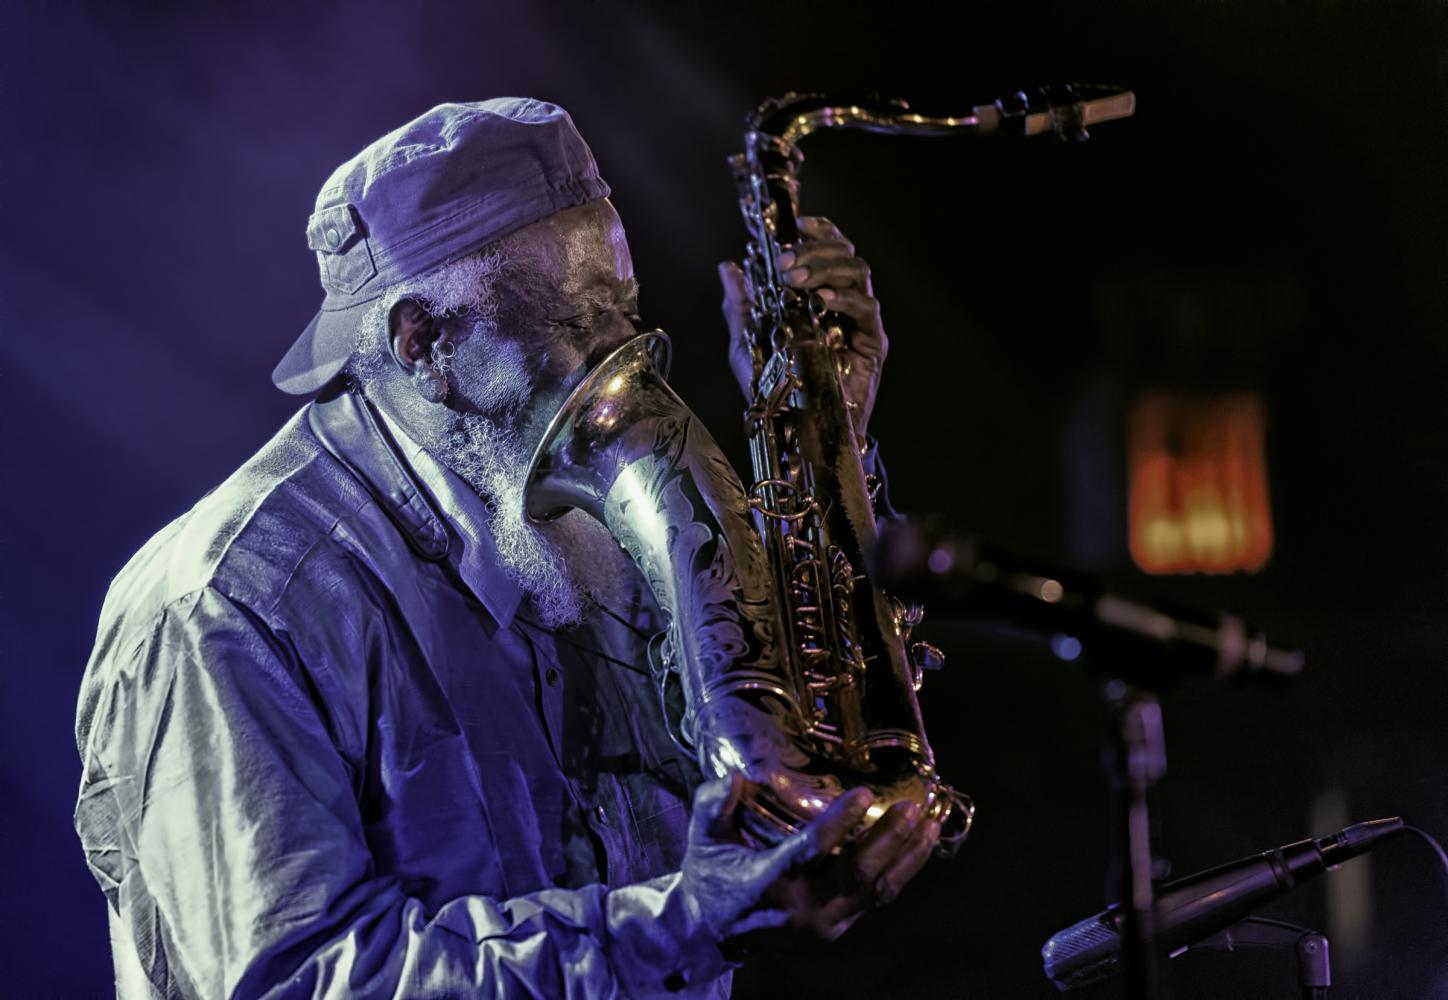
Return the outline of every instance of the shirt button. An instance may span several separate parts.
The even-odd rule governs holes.
[[[550,686],[556,686],[559,679],[559,672],[555,669],[550,667],[545,672],[545,681]]]
[[[334,227],[326,229],[325,238],[329,247],[334,248],[338,246],[341,241],[341,237],[339,231]]]
[[[595,816],[599,823],[607,823],[608,815],[603,805],[599,805],[595,807]]]

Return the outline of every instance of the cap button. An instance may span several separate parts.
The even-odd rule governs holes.
[[[339,231],[334,227],[330,227],[326,230],[325,237],[326,241],[329,247],[336,248],[342,240]]]

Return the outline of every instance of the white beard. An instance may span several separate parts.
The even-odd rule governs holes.
[[[533,524],[524,512],[524,485],[535,435],[513,429],[512,424],[473,414],[460,414],[440,448],[439,459],[490,502],[493,513],[490,526],[502,566],[510,578],[525,592],[543,627],[558,628],[583,622],[592,602],[614,609],[630,594],[639,576],[635,566],[602,524],[576,508],[549,524]],[[527,398],[519,389],[528,379],[520,355],[494,355],[490,368],[511,367],[508,362],[516,359],[520,370],[509,374],[492,370],[487,381],[495,387],[508,383],[514,391],[504,394],[510,401]]]

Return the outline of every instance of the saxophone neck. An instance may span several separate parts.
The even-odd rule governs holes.
[[[778,243],[788,243],[794,240],[793,216],[797,208],[797,172],[804,158],[798,144],[813,132],[829,129],[852,129],[883,134],[928,136],[1001,134],[1027,136],[1051,134],[1072,141],[1086,140],[1090,126],[1131,116],[1135,110],[1134,92],[1113,86],[1068,84],[1022,90],[990,102],[974,105],[961,114],[927,114],[916,111],[904,100],[877,98],[843,98],[814,93],[790,93],[764,101],[748,116],[744,152],[732,160],[745,196],[759,199],[761,182],[774,190],[763,203],[781,205],[781,217],[773,228]]]
[[[1004,133],[1031,136],[1050,133],[1072,140],[1085,139],[1088,126],[1133,115],[1136,106],[1133,92],[1112,86],[1067,84],[1050,87],[1026,89],[987,103],[972,106],[962,114],[926,114],[915,111],[904,100],[879,98],[845,99],[819,94],[791,93],[765,101],[749,116],[747,145],[779,146],[786,155],[806,136],[822,129],[852,129],[887,134],[939,135]]]

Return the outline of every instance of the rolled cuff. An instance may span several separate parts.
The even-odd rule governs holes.
[[[611,964],[627,996],[639,998],[689,998],[728,997],[729,973],[739,966],[723,957],[717,940],[704,920],[698,902],[681,884],[682,874],[674,873],[651,880],[611,890],[606,898],[606,920],[611,932]]]

